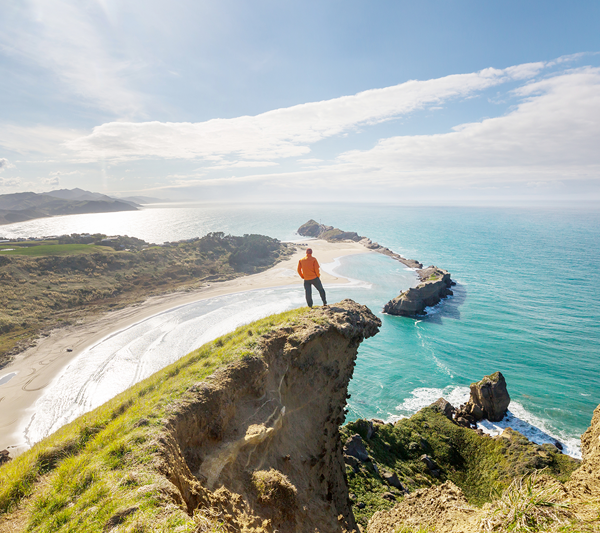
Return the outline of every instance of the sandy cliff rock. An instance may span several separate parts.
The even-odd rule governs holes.
[[[162,470],[190,512],[219,517],[225,531],[333,532],[354,530],[355,524],[349,503],[342,448],[338,428],[343,421],[348,382],[352,376],[357,349],[361,341],[377,332],[381,322],[368,309],[346,299],[339,304],[313,311],[308,319],[293,327],[282,328],[262,339],[257,356],[248,357],[218,372],[207,382],[199,383],[194,399],[183,404],[173,414],[163,439]]]

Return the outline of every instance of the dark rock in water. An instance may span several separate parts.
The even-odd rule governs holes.
[[[451,421],[456,410],[448,401],[443,398],[439,398],[438,400],[429,406],[432,410],[439,412],[445,416]]]
[[[472,416],[478,406],[481,410],[484,418],[493,421],[501,421],[504,417],[510,403],[510,397],[507,390],[505,378],[499,371],[491,375],[485,376],[480,382],[470,384],[471,395],[468,403],[474,406],[471,410]]]
[[[557,449],[561,451],[563,451],[563,447],[562,443],[561,443],[557,440],[555,440],[554,444]]]
[[[394,472],[383,472],[381,476],[386,483],[391,486],[401,490],[405,490],[401,483],[396,473]]]
[[[368,461],[369,456],[361,437],[359,434],[356,434],[349,438],[348,438],[344,446],[344,455],[346,455],[354,457],[362,462]]]
[[[391,300],[384,306],[383,311],[388,314],[400,316],[406,316],[413,317],[425,314],[425,308],[433,306],[440,302],[442,298],[444,298],[453,294],[450,287],[456,283],[451,280],[450,274],[446,271],[433,266],[427,268],[417,272],[421,281],[417,286],[404,291],[397,297]]]

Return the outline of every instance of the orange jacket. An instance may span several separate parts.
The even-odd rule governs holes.
[[[316,279],[314,278],[320,277],[319,263],[312,255],[308,255],[303,258],[299,260],[297,271],[302,279],[307,280]]]

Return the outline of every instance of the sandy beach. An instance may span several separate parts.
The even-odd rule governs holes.
[[[85,323],[54,330],[34,346],[19,354],[12,363],[0,372],[0,449],[8,449],[13,456],[26,449],[22,433],[23,421],[33,416],[36,402],[43,394],[45,389],[65,368],[80,353],[109,335],[166,310],[209,298],[250,290],[297,285],[299,291],[303,291],[302,281],[296,272],[297,262],[303,255],[306,246],[299,244],[297,252],[290,258],[263,272],[223,282],[216,282],[198,289],[176,292],[150,298],[140,304],[107,313],[100,317]],[[359,243],[332,243],[320,240],[310,240],[314,255],[322,266],[344,256],[372,252]],[[324,284],[347,283],[346,279],[333,276],[322,270],[321,277]]]

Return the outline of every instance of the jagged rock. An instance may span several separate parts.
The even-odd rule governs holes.
[[[450,287],[456,283],[452,281],[448,271],[431,266],[417,272],[421,281],[417,286],[404,291],[397,297],[391,300],[384,306],[383,311],[388,314],[400,316],[406,316],[413,317],[425,314],[425,308],[436,305],[443,298],[453,294]]]
[[[439,412],[445,416],[451,421],[456,410],[448,401],[443,398],[439,398],[439,399],[428,407],[438,412]]]
[[[389,485],[401,490],[405,490],[401,483],[396,473],[394,472],[383,472],[381,477],[383,478],[385,482],[389,484]]]
[[[420,458],[420,459],[426,466],[431,473],[437,477],[438,477],[439,473],[439,468],[437,464],[433,458],[426,454],[423,454]],[[434,474],[434,472],[437,472],[437,475]]]
[[[366,462],[369,458],[369,456],[361,437],[358,433],[348,438],[344,446],[344,455],[346,455],[354,457],[362,462]]]
[[[470,384],[471,395],[468,404],[472,404],[471,415],[477,418],[474,411],[479,407],[483,414],[482,418],[485,418],[491,421],[501,421],[504,417],[510,403],[510,397],[507,390],[505,379],[501,372],[497,372],[491,375],[485,376],[480,382]]]

